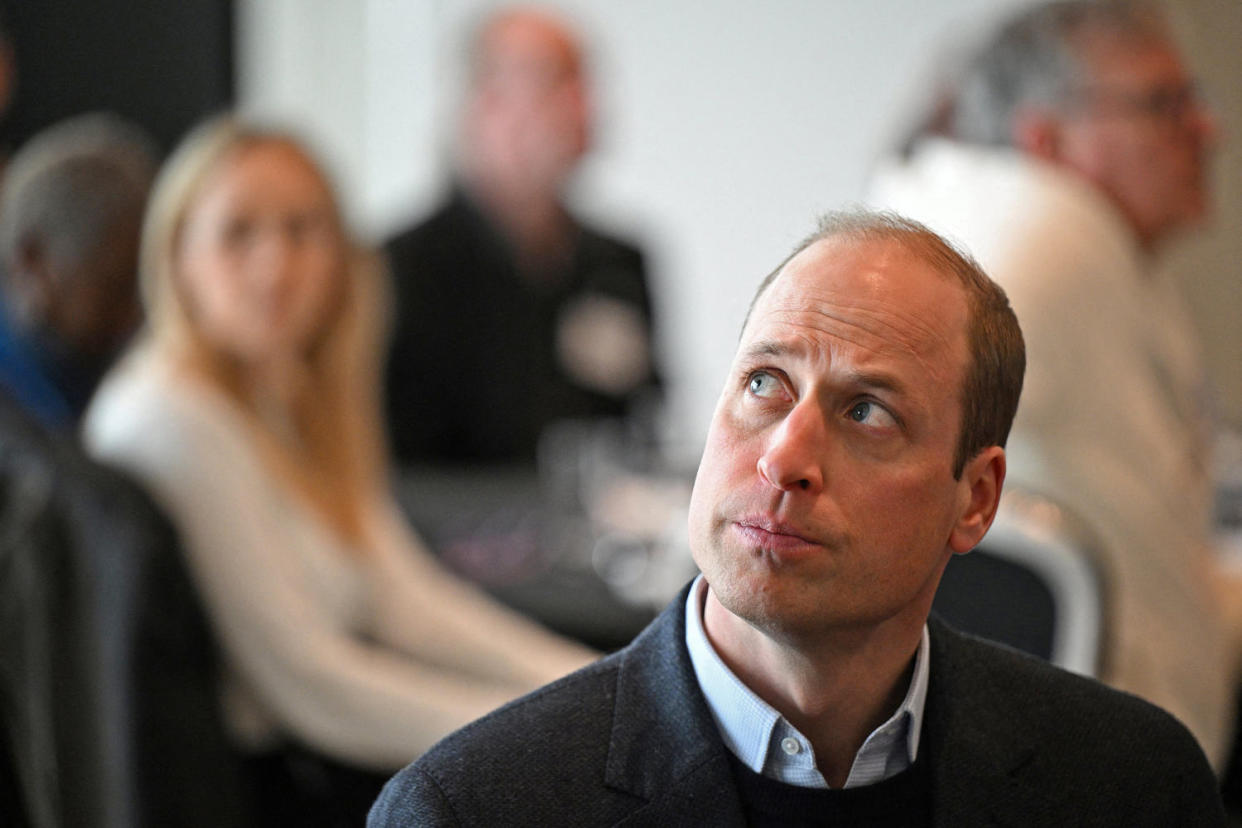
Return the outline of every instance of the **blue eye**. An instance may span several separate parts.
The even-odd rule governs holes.
[[[892,414],[882,406],[872,401],[863,400],[855,403],[849,410],[847,416],[852,420],[858,423],[881,428],[885,428],[895,425],[896,421]]]
[[[749,391],[757,397],[766,398],[772,396],[780,391],[780,382],[773,376],[765,372],[757,372],[751,376],[748,386]]]

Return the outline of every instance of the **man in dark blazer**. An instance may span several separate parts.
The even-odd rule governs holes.
[[[1192,735],[1171,716],[1144,702],[927,620],[945,563],[979,543],[995,515],[1005,473],[1004,444],[1020,393],[1025,360],[1021,334],[1003,292],[969,260],[922,226],[890,215],[832,215],[759,287],[713,420],[690,506],[690,547],[703,574],[630,647],[454,733],[390,782],[371,812],[371,825],[1177,825],[1224,825],[1214,776]]]

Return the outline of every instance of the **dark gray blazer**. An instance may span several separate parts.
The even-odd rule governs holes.
[[[741,826],[745,823],[726,752],[694,676],[684,641],[684,592],[629,647],[558,682],[545,687],[452,734],[389,782],[370,813],[369,826],[671,826],[684,825]],[[1179,722],[1150,704],[1017,653],[964,635],[931,621],[931,674],[919,760],[931,762],[935,826],[1214,826],[1226,824],[1216,782],[1199,745]]]

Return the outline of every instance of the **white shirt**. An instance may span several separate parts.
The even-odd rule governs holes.
[[[703,625],[703,614],[708,585],[700,574],[692,586],[686,603],[686,642],[696,677],[726,746],[746,767],[771,779],[804,787],[829,788],[818,768],[810,741],[739,679],[720,658],[707,637]],[[929,676],[929,635],[924,625],[908,692],[896,712],[869,735],[856,755],[844,788],[870,785],[892,777],[909,767],[917,757]]]

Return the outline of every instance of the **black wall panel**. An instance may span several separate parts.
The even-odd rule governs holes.
[[[42,127],[73,114],[96,109],[111,110],[144,126],[166,152],[197,119],[230,105],[234,93],[232,0],[0,0],[0,12],[16,55],[17,81],[15,96],[0,122],[0,140],[8,151]]]

